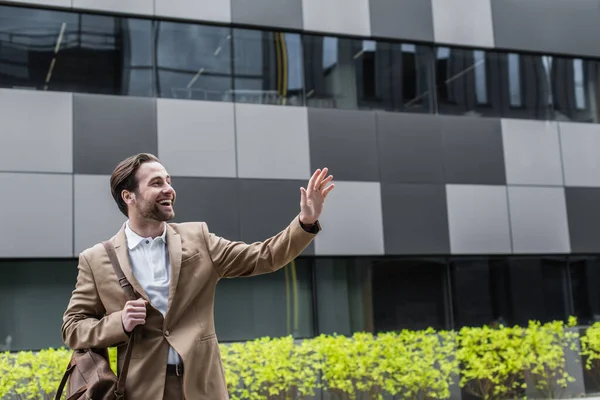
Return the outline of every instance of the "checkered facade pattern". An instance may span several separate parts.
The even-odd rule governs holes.
[[[600,124],[410,114],[146,98],[1,89],[0,94],[0,117],[4,139],[0,151],[0,185],[19,197],[5,196],[0,201],[5,239],[0,241],[1,257],[73,257],[86,248],[114,234],[124,221],[110,195],[109,176],[118,161],[137,152],[157,153],[169,171],[178,194],[176,221],[204,220],[216,234],[235,240],[256,241],[274,235],[293,219],[299,209],[299,189],[317,167],[329,166],[337,187],[328,200],[322,220],[323,231],[306,251],[307,255],[506,254],[594,253],[600,250],[600,162]],[[15,237],[30,237],[27,241],[8,240]]]

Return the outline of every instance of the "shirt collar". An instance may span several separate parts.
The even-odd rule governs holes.
[[[125,232],[128,248],[131,250],[138,246],[143,240],[154,240],[149,237],[147,238],[141,237],[130,228],[129,221],[126,221]],[[166,224],[165,222],[163,233],[155,239],[161,239],[166,244]]]

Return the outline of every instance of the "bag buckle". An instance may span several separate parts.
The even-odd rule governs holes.
[[[181,376],[180,371],[180,365],[179,363],[175,365],[175,370],[176,376],[179,376],[177,377]]]

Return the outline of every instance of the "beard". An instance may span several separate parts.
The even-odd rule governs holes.
[[[175,213],[172,206],[170,211],[167,211],[161,206],[155,202],[149,202],[147,201],[142,204],[138,206],[138,211],[140,215],[145,219],[156,220],[154,221],[165,222],[174,219]]]

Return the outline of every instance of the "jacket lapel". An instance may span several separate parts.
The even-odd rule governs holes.
[[[167,315],[171,307],[176,288],[178,283],[180,272],[182,256],[182,247],[180,235],[171,227],[167,223],[167,244],[171,268],[171,275],[169,292],[167,310]]]
[[[126,237],[124,228],[125,224],[121,229],[115,237],[113,242],[118,260],[125,276],[133,287],[136,292],[138,293],[146,300],[150,303],[149,298],[147,294],[143,289],[141,285],[133,273],[132,267],[130,261],[128,249],[126,241]]]

